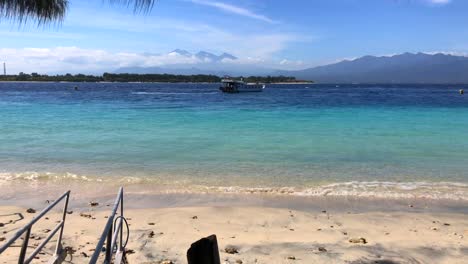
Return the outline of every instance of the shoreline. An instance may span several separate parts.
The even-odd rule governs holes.
[[[221,82],[129,82],[122,82],[114,81],[116,82],[103,81],[89,82],[85,81],[81,82],[63,81],[0,81],[0,83],[95,83],[110,84],[115,83],[142,84],[148,83],[153,84],[221,84]],[[276,82],[274,83],[263,83],[261,84],[272,85],[296,85],[315,84],[315,82]]]
[[[434,199],[425,197],[365,196],[356,194],[344,195],[318,195],[310,196],[263,192],[211,192],[179,190],[175,190],[155,185],[114,183],[116,184],[76,182],[63,182],[59,183],[43,182],[36,182],[28,184],[0,184],[0,189],[4,189],[0,196],[0,206],[33,206],[40,207],[47,204],[47,200],[53,200],[67,190],[71,191],[71,201],[77,209],[87,208],[89,201],[101,200],[101,203],[112,204],[119,187],[123,186],[128,209],[148,209],[174,207],[221,206],[246,206],[280,208],[290,208],[305,211],[321,210],[325,207],[329,210],[344,211],[350,208],[357,212],[373,212],[377,211],[396,212],[427,212],[460,213],[468,214],[468,200],[442,198]]]
[[[58,195],[69,189],[83,200],[112,196],[121,185],[129,195],[146,200],[152,200],[144,197],[161,197],[169,205],[176,200],[186,200],[192,196],[198,200],[202,197],[205,204],[214,201],[223,201],[223,206],[242,205],[243,200],[258,206],[261,202],[268,201],[274,207],[273,201],[289,200],[298,202],[305,201],[387,201],[392,203],[401,201],[407,205],[416,201],[423,201],[429,204],[443,204],[448,205],[453,204],[455,208],[465,206],[468,214],[468,183],[462,182],[431,182],[427,181],[415,182],[361,181],[339,182],[314,182],[305,183],[301,186],[276,186],[272,184],[257,182],[244,182],[234,186],[222,186],[215,182],[200,182],[181,180],[166,180],[158,178],[123,177],[89,177],[72,174],[52,174],[24,173],[18,174],[0,173],[0,205],[20,205],[27,206],[27,202],[33,202],[37,199],[54,194]],[[187,205],[196,206],[196,203],[187,203]],[[163,202],[158,206],[164,206]]]

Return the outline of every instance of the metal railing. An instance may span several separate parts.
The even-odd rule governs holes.
[[[49,263],[56,263],[60,256],[62,249],[62,243],[61,245],[62,238],[66,217],[69,199],[70,195],[70,191],[67,191],[61,196],[36,216],[26,225],[15,233],[15,235],[2,246],[0,248],[0,255],[11,246],[18,239],[24,234],[23,241],[18,261],[19,264],[27,264],[31,262],[34,258],[44,247],[57,232],[59,233],[55,250],[53,255]],[[35,249],[28,258],[26,256],[27,250],[31,233],[32,226],[45,215],[60,202],[63,200],[65,198],[65,204],[63,210],[63,214],[62,219],[54,229],[50,231],[50,233]]]
[[[113,263],[118,264],[125,260],[125,247],[128,241],[129,233],[128,223],[124,217],[123,196],[123,188],[121,187],[116,198],[111,214],[108,218],[106,225],[89,263],[92,264],[96,264],[100,256],[101,252],[105,251],[105,258],[103,263],[108,264],[112,262],[113,255],[115,254],[114,261]],[[127,228],[127,237],[124,244],[123,237],[123,226],[124,222]],[[116,215],[120,204],[120,215],[116,217]],[[116,245],[117,239],[119,239],[119,243]],[[106,243],[106,246],[104,250],[104,243]]]

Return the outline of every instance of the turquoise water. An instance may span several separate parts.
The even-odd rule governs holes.
[[[23,180],[76,177],[89,180],[101,180],[116,179],[174,186],[218,188],[229,191],[233,188],[292,188],[303,193],[318,186],[327,187],[338,185],[348,191],[371,187],[377,183],[387,190],[397,183],[399,189],[432,188],[432,183],[447,189],[447,181],[461,188],[464,196],[468,177],[468,96],[460,96],[455,87],[435,86],[335,86],[307,85],[271,86],[262,93],[229,95],[217,92],[217,85],[191,84],[68,84],[0,83],[0,176],[5,180]],[[72,91],[75,85],[81,86],[79,91]]]

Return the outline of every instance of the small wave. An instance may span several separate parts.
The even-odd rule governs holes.
[[[381,198],[404,199],[420,198],[431,199],[438,199],[459,200],[468,201],[468,184],[453,182],[439,182],[435,183],[427,182],[381,182],[377,181],[361,182],[353,181],[351,182],[344,182],[321,185],[303,188],[295,187],[256,187],[252,188],[235,186],[227,187],[210,187],[207,189],[212,189],[227,193],[239,193],[262,194],[320,197],[331,196],[342,197],[347,196],[358,197]]]
[[[27,172],[13,173],[5,172],[0,174],[0,183],[3,182],[21,181],[19,180],[28,181],[58,181],[65,180],[86,181],[88,182],[93,181],[103,181],[99,178],[90,177],[83,175],[79,175],[67,172],[62,174],[49,172]]]
[[[119,177],[100,177],[74,174],[70,173],[34,172],[28,172],[14,173],[4,172],[0,174],[0,184],[25,181],[26,182],[61,182],[65,181],[110,183],[140,185],[144,188],[152,186],[162,187],[159,189],[166,193],[211,193],[244,194],[285,195],[291,196],[306,197],[347,197],[359,197],[397,199],[412,199],[416,198],[435,199],[442,199],[464,201],[468,201],[468,184],[457,182],[400,182],[378,181],[354,181],[323,184],[319,184],[312,186],[301,187],[285,186],[281,187],[255,186],[251,187],[241,186],[214,186],[200,185],[196,184],[196,178],[192,181],[175,179],[171,181],[167,181],[160,177],[137,177],[133,176]]]

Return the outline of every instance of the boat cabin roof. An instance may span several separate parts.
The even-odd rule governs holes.
[[[236,80],[230,79],[222,79],[221,83],[222,82],[223,83],[238,84],[242,84],[245,82],[243,81]]]

